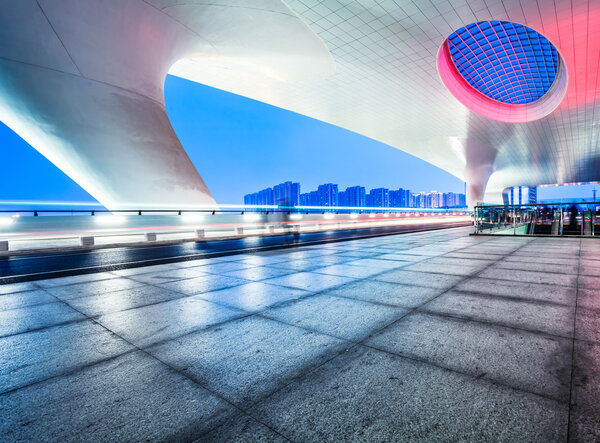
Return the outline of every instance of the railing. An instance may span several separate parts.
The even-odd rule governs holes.
[[[600,202],[568,202],[566,203],[549,203],[530,205],[486,205],[476,206],[474,210],[474,225],[476,234],[514,235],[559,236],[600,236]]]
[[[37,249],[126,244],[143,242],[195,240],[256,235],[276,235],[292,231],[303,232],[343,229],[352,229],[413,224],[438,224],[469,221],[472,217],[466,210],[387,208],[294,207],[243,207],[180,209],[106,210],[102,209],[36,210],[11,209],[0,210],[0,252]]]

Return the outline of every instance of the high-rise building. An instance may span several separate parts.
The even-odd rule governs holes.
[[[299,204],[300,196],[300,183],[293,183],[290,181],[288,181],[275,186],[274,186],[273,190],[274,198],[274,204],[281,206],[295,206]]]
[[[369,202],[370,200],[369,206],[374,207],[390,207],[389,200],[389,189],[385,188],[375,188],[370,191],[369,196]]]
[[[338,205],[343,207],[348,206],[347,193],[346,191],[340,191],[338,194]]]
[[[452,208],[455,207],[461,207],[466,206],[466,195],[462,193],[458,194],[458,193],[449,192],[444,194],[444,203],[442,207]]]
[[[445,196],[441,193],[436,191],[432,191],[426,195],[426,207],[429,208],[440,208],[445,206],[444,197]]]
[[[414,207],[419,208],[426,208],[427,206],[427,193],[423,192],[418,193],[420,194],[415,194],[414,197]]]
[[[319,191],[311,191],[309,194],[309,198],[310,206],[320,206],[320,196]]]
[[[258,192],[258,205],[274,205],[274,196],[273,189],[271,188],[267,188]]]
[[[458,199],[457,194],[456,194],[452,192],[449,192],[445,194],[446,202],[445,206],[448,207],[453,207],[458,206]]]
[[[399,188],[398,190],[389,192],[390,207],[400,207],[404,208],[406,207],[410,207],[410,191]]]
[[[330,183],[328,184],[324,184],[319,186],[317,190],[319,194],[319,202],[320,200],[319,206],[338,206],[338,185]]]
[[[308,193],[302,193],[299,198],[300,206],[310,206],[310,194]]]
[[[244,205],[258,205],[258,193],[251,193],[253,194],[248,194],[244,196]]]
[[[366,207],[366,191],[365,187],[359,186],[347,187],[345,193],[346,202],[347,202],[346,206],[355,207]],[[341,202],[339,206],[342,206]]]

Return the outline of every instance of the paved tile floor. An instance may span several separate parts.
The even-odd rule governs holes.
[[[600,239],[469,237],[470,227],[438,231],[390,236],[254,254],[232,256],[20,284],[0,286],[0,440],[59,441],[101,440],[240,441],[600,441]]]

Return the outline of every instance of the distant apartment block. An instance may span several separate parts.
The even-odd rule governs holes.
[[[330,183],[328,184],[324,184],[319,186],[317,190],[319,197],[320,206],[339,206],[338,195],[338,185]]]
[[[244,196],[244,205],[260,205],[298,206],[300,203],[300,184],[289,181],[274,186],[273,188],[267,188],[252,194],[248,194]]]
[[[390,207],[389,194],[389,189],[385,188],[375,188],[377,189],[372,189],[369,193],[367,197],[367,207]]]
[[[382,207],[405,208],[457,208],[466,206],[466,195],[452,192],[444,193],[437,191],[414,193],[407,189],[390,190],[386,188],[374,188],[367,193],[365,187],[359,185],[348,187],[343,191],[339,191],[338,185],[333,183],[319,185],[316,190],[300,194],[300,184],[289,181],[251,194],[247,194],[244,198],[244,205],[314,206],[329,207]]]

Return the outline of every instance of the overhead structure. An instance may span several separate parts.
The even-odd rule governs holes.
[[[502,190],[510,186],[600,181],[599,106],[600,3],[590,0],[517,2],[505,0],[395,0],[18,0],[0,0],[0,118],[108,208],[211,205],[215,203],[200,175],[205,164],[194,167],[177,138],[165,112],[163,84],[168,73],[284,108],[357,132],[417,156],[467,181],[470,201],[500,202]]]

